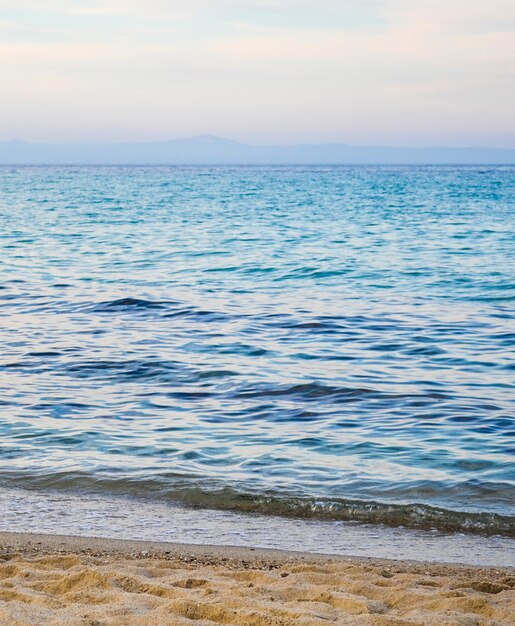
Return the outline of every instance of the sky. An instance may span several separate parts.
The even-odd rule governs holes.
[[[252,143],[340,142],[362,144],[515,147],[515,0],[0,0],[0,140],[14,139],[51,142],[152,141],[202,134],[213,134]]]

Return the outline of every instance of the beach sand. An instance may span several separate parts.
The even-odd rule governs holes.
[[[79,625],[84,626],[176,625],[301,626],[324,626],[328,624],[389,625],[471,625],[515,624],[515,570],[323,556],[246,548],[192,546],[175,544],[78,538],[30,534],[0,533],[0,625],[7,626]]]

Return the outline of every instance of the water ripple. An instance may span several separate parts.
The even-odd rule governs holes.
[[[14,486],[140,494],[203,506],[303,517],[316,517],[510,535],[514,519],[514,380],[515,170],[511,168],[108,168],[0,168],[0,257],[3,279],[0,288],[0,476]]]

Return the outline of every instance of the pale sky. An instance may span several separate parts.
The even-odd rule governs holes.
[[[207,133],[254,143],[339,141],[358,144],[426,145],[515,147],[515,0],[0,0],[0,140],[13,139],[59,142],[94,141],[159,140]]]

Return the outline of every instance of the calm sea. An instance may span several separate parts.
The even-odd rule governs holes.
[[[515,283],[515,167],[0,167],[0,481],[2,488],[71,496],[92,494],[218,510],[326,520],[499,535],[514,535]]]

